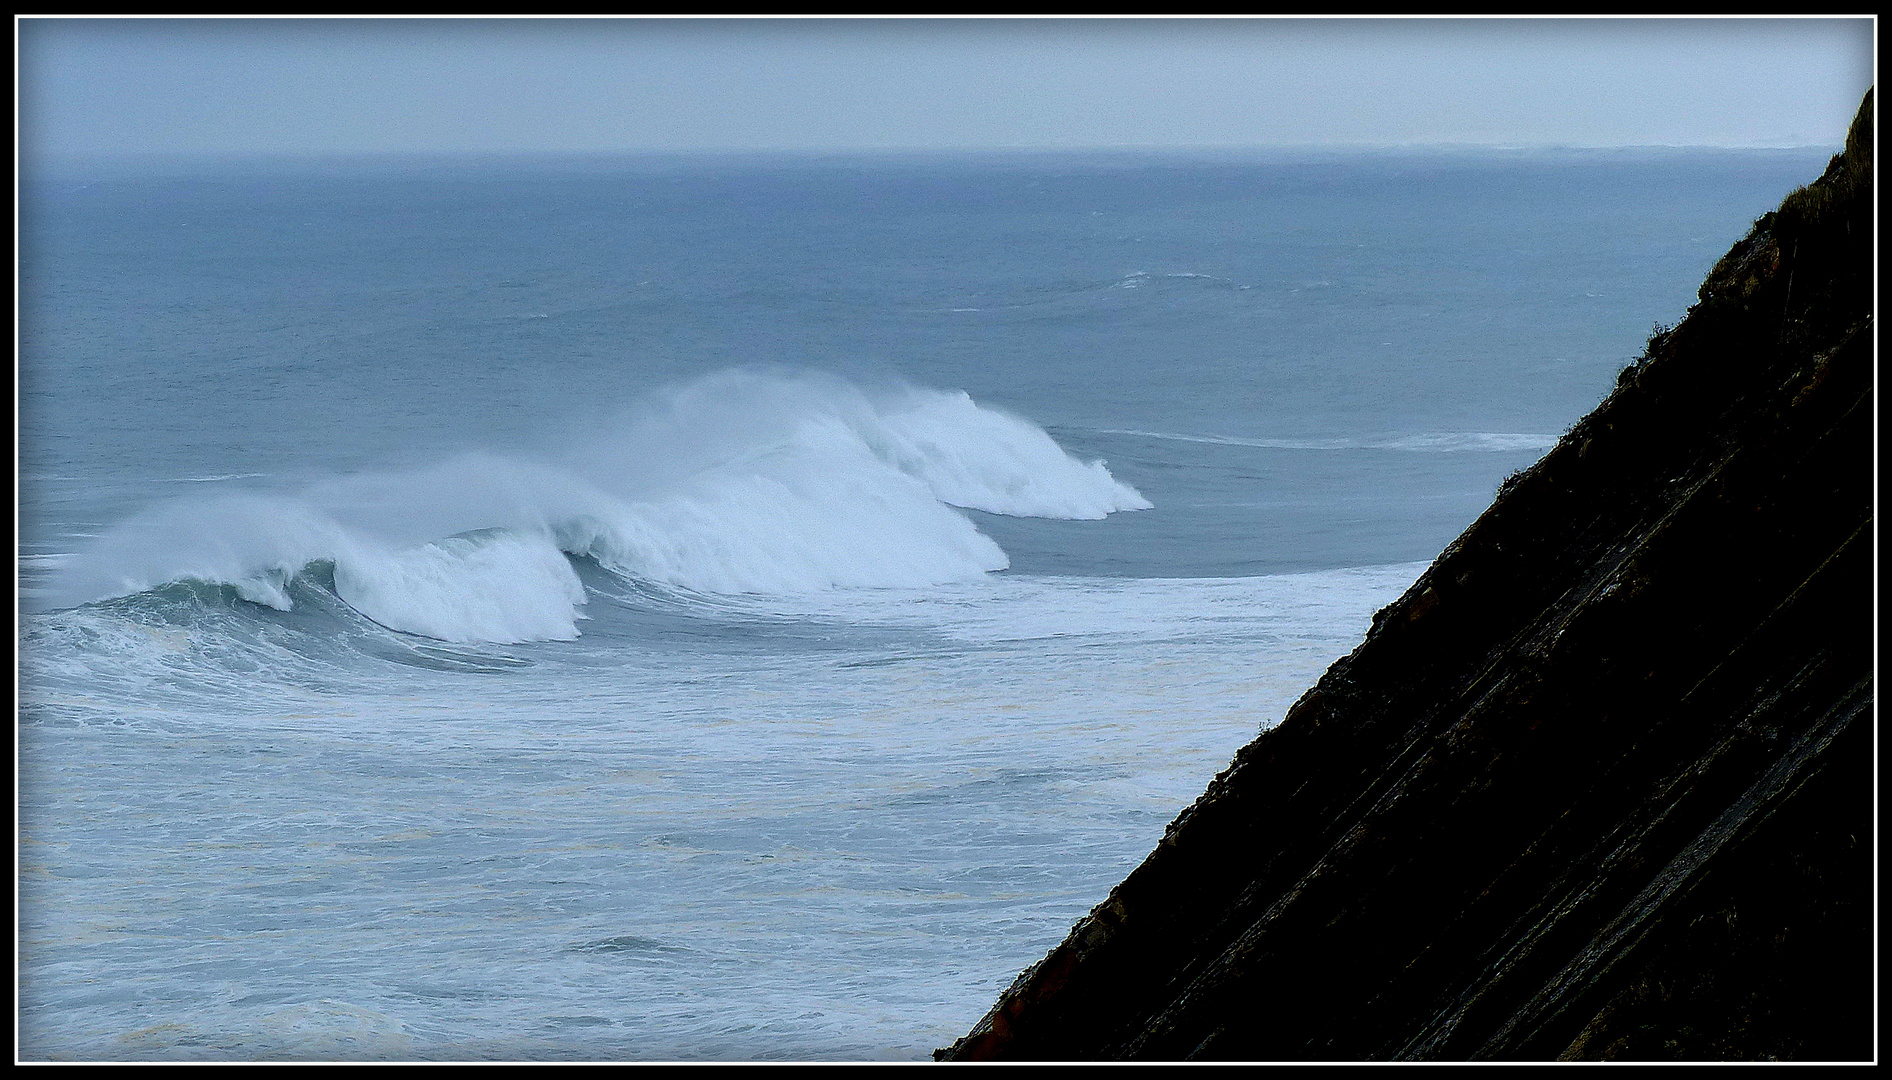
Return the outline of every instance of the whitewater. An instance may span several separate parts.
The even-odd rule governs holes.
[[[176,1061],[291,1060],[921,1060],[953,1040],[1145,855],[1236,749],[1270,726],[1483,507],[1601,397],[1656,321],[1672,321],[1712,260],[1824,151],[766,159],[607,158],[164,165],[22,178],[18,665],[18,1053],[25,1060]]]
[[[242,600],[290,611],[289,583],[317,571],[353,610],[387,628],[448,641],[516,642],[575,638],[587,594],[566,556],[584,556],[627,581],[711,593],[789,594],[838,587],[917,587],[971,579],[1008,566],[1005,554],[954,507],[1025,517],[1088,519],[1151,506],[1136,491],[1112,479],[1102,461],[1081,462],[1064,453],[1045,432],[1022,419],[976,405],[967,395],[906,387],[871,394],[829,375],[730,371],[659,394],[548,463],[489,454],[465,455],[416,471],[329,479],[290,493],[187,496],[168,501],[119,525],[62,568],[54,602],[69,606],[187,581],[230,586]]]
[[[950,393],[909,386],[872,393],[832,376],[730,371],[652,395],[612,427],[545,459],[482,453],[417,469],[173,497],[112,526],[48,572],[48,612],[30,621],[24,647],[44,770],[61,744],[104,726],[120,738],[81,766],[113,774],[140,737],[163,740],[167,769],[110,785],[112,808],[88,807],[88,829],[114,835],[153,813],[188,823],[178,863],[81,843],[79,888],[44,882],[35,910],[72,943],[115,940],[121,987],[58,997],[66,1054],[87,1058],[907,1058],[924,1054],[1009,977],[1015,949],[967,952],[953,941],[1035,940],[1124,866],[1111,841],[1125,827],[1151,833],[1252,727],[1257,705],[1277,714],[1340,646],[1334,633],[1398,593],[1418,565],[1268,577],[1163,581],[1003,575],[1008,556],[960,510],[1083,521],[1153,506],[1099,462],[1074,459],[1034,424]],[[155,1007],[165,1021],[126,1028],[120,1017]],[[404,959],[361,962],[393,944]]]

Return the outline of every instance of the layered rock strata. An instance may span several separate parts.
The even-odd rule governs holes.
[[[1655,334],[1609,396],[1536,465],[1508,480],[1491,506],[1273,728],[1248,745],[1168,829],[1158,848],[1046,957],[1022,975],[971,1033],[935,1056],[945,1059],[1864,1059],[1873,1055],[1873,232],[1871,95],[1840,153],[1816,182],[1792,194],[1719,262],[1681,323]]]

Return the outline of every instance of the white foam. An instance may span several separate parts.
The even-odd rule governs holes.
[[[239,479],[258,478],[267,475],[260,473],[237,473],[217,475],[192,477],[159,478],[153,481],[157,483],[211,483]]]
[[[16,559],[22,564],[35,565],[58,566],[70,561],[74,557],[72,553],[45,553],[41,554],[19,554]]]
[[[1451,432],[1447,433],[1426,433],[1385,440],[1372,444],[1373,448],[1407,450],[1423,452],[1505,452],[1535,450],[1546,450],[1556,445],[1559,439],[1557,435],[1534,433],[1474,432]]]
[[[69,603],[139,592],[183,578],[227,583],[245,599],[285,611],[291,606],[288,582],[315,561],[333,563],[336,592],[362,613],[390,628],[447,640],[508,642],[575,638],[585,593],[564,554],[587,555],[626,575],[703,592],[789,594],[840,587],[914,587],[974,579],[1008,565],[1006,555],[955,506],[1021,516],[1091,519],[1151,504],[1096,462],[1078,461],[1029,421],[978,405],[969,396],[906,386],[868,390],[827,375],[731,370],[649,397],[604,429],[581,433],[560,456],[536,461],[494,454],[469,454],[422,469],[332,479],[286,494],[205,496],[172,500],[116,527],[72,561],[59,587]]]
[[[1102,461],[1081,462],[1064,452],[1042,429],[1020,418],[978,406],[965,393],[917,393],[901,407],[877,415],[877,421],[860,434],[876,455],[926,483],[940,502],[1014,516],[1097,520],[1114,511],[1151,508],[1151,504],[1132,488],[1113,479]]]
[[[194,580],[231,584],[247,600],[286,611],[291,606],[285,588],[287,581],[314,560],[334,558],[352,545],[333,520],[298,499],[250,495],[171,499],[107,531],[66,565],[53,591],[74,603],[141,592],[173,581]]]
[[[585,603],[585,593],[567,558],[542,535],[497,532],[479,537],[451,537],[373,558],[353,557],[335,561],[336,592],[353,607],[385,627],[450,641],[507,643],[537,640],[569,640],[577,637],[577,608]]]

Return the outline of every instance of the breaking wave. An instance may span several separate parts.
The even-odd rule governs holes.
[[[65,606],[136,594],[177,581],[229,585],[242,599],[287,612],[294,605],[292,584],[319,573],[353,609],[388,628],[450,641],[512,642],[576,638],[587,594],[568,556],[587,556],[608,571],[632,580],[708,593],[798,593],[841,587],[916,587],[970,579],[1009,565],[1005,553],[957,508],[1031,517],[1090,519],[1152,505],[1134,489],[1114,479],[1101,461],[1080,462],[1029,421],[976,403],[967,394],[910,387],[869,390],[832,376],[736,369],[651,395],[612,424],[574,439],[566,452],[534,459],[494,453],[466,454],[423,469],[330,479],[297,490],[187,496],[163,502],[118,525],[59,567],[54,593]]]

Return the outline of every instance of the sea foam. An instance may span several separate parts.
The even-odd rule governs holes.
[[[292,606],[288,583],[316,564],[332,565],[335,593],[368,618],[394,629],[451,641],[509,642],[576,638],[586,596],[567,556],[585,556],[626,577],[708,593],[790,594],[841,587],[916,587],[971,579],[1008,566],[1008,557],[957,508],[1019,516],[1088,519],[1152,505],[1098,462],[1074,459],[1033,423],[954,393],[909,386],[869,389],[830,375],[736,369],[647,396],[610,423],[570,439],[563,452],[531,458],[497,453],[465,454],[424,468],[327,479],[293,491],[191,496],[168,500],[114,527],[62,568],[55,590],[69,604],[137,593],[180,579],[229,584],[244,599],[284,611]]]

